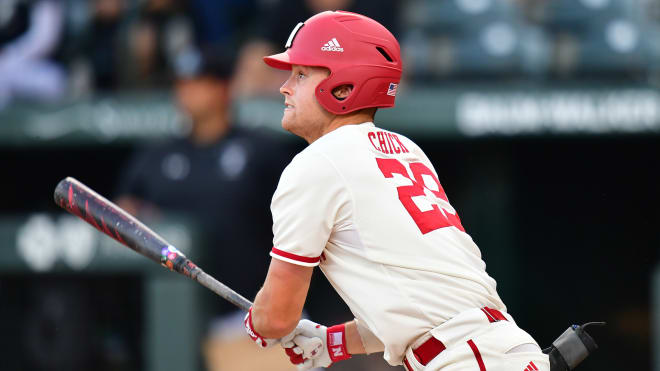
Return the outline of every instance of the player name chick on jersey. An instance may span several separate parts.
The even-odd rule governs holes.
[[[404,146],[396,134],[384,131],[379,131],[373,132],[373,131],[368,133],[368,137],[371,143],[376,150],[386,154],[390,154],[409,153],[408,149]]]

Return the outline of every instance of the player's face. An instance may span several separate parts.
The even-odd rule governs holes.
[[[333,115],[324,109],[318,102],[315,96],[315,90],[318,84],[323,80],[328,77],[329,71],[325,68],[294,65],[292,67],[291,74],[279,90],[285,96],[285,107],[282,122],[282,127],[286,130],[291,132],[305,139],[310,143],[316,140],[323,134],[324,130],[332,120]]]

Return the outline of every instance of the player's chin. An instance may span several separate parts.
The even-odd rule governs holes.
[[[281,121],[281,125],[284,130],[291,131],[291,128],[295,127],[294,126],[294,121],[291,112],[286,112],[285,110],[283,117]]]

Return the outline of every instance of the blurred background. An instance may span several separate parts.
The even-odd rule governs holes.
[[[252,300],[265,276],[271,244],[269,201],[282,169],[306,143],[279,128],[283,103],[278,88],[287,74],[266,68],[260,57],[281,50],[294,25],[323,9],[351,9],[380,21],[401,41],[405,72],[395,108],[378,112],[377,125],[412,137],[428,154],[468,233],[475,239],[510,313],[545,347],[571,324],[603,319],[609,326],[591,331],[602,348],[577,369],[582,370],[660,369],[660,271],[656,270],[660,239],[660,0],[0,0],[0,342],[0,370],[291,370],[281,350],[260,352],[244,336],[240,313],[208,291],[149,262],[56,208],[51,197],[58,180],[72,175],[135,214],[217,278]],[[312,319],[329,325],[353,318],[320,274],[314,276],[306,313]],[[354,357],[333,370],[391,370],[379,355]]]

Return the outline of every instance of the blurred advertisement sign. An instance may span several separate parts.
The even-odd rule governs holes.
[[[68,266],[76,270],[85,268],[92,260],[96,252],[97,237],[94,230],[86,226],[84,222],[63,215],[56,221],[44,214],[35,214],[27,219],[25,223],[18,229],[16,237],[16,246],[19,254],[31,269],[41,272],[51,270],[58,259],[62,259]]]
[[[17,104],[0,111],[0,145],[10,146],[33,145],[72,145],[79,144],[88,145],[105,144],[166,137],[178,137],[186,135],[190,128],[187,120],[172,103],[169,95],[164,93],[151,93],[151,94],[107,96],[93,99],[82,100],[69,103],[52,105],[23,103]]]
[[[660,90],[644,85],[578,85],[548,88],[528,85],[462,84],[420,87],[409,87],[403,84],[398,88],[396,108],[378,111],[376,125],[408,135],[420,135],[435,137],[473,137],[489,135],[541,135],[545,134],[586,135],[660,132]],[[77,102],[60,106],[17,105],[0,112],[0,146],[51,145],[58,146],[133,143],[151,139],[186,136],[190,128],[187,118],[178,111],[167,94],[155,93],[136,96],[114,96]],[[272,128],[274,133],[286,133],[281,129],[282,99],[261,97],[237,100],[233,108],[236,121],[241,126]],[[288,134],[282,138],[293,138]]]
[[[660,92],[650,89],[630,89],[626,90],[582,91],[553,91],[528,93],[518,92],[498,93],[494,92],[486,93],[469,92],[459,96],[456,105],[456,114],[458,130],[466,136],[495,135],[517,135],[545,133],[591,133],[596,134],[619,133],[634,133],[660,131]]]
[[[163,270],[158,265],[152,264],[143,257],[96,230],[78,218],[65,214],[56,216],[44,213],[36,213],[21,217],[5,217],[0,220],[0,241],[5,241],[3,245],[3,254],[0,254],[0,272],[6,271],[25,270],[37,272],[65,271],[90,271],[107,270],[112,271],[123,270],[156,271]],[[195,227],[184,221],[170,217],[155,224],[155,230],[188,256],[193,256],[192,247],[195,242]]]

